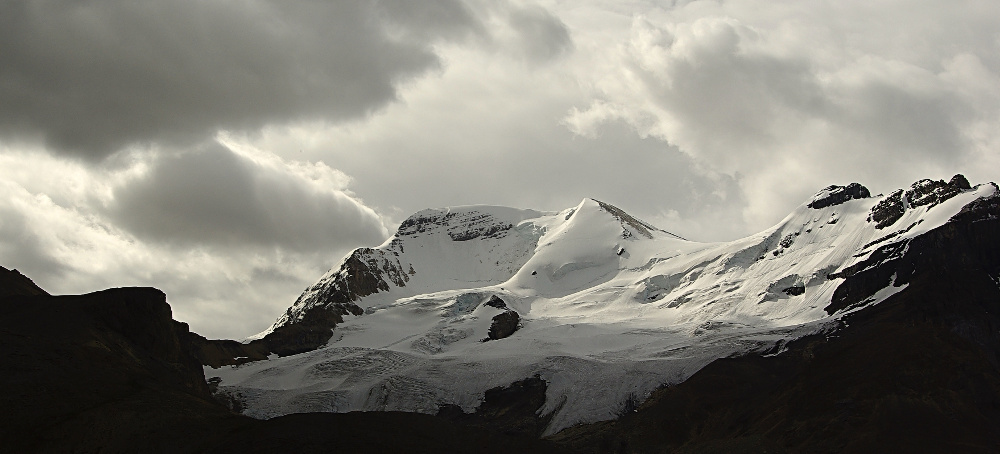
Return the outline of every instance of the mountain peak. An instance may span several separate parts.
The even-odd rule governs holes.
[[[851,183],[846,186],[831,185],[827,187],[815,194],[807,206],[809,208],[820,209],[835,205],[838,205],[850,200],[867,198],[871,196],[870,191],[865,187],[858,183]]]
[[[629,227],[637,233],[649,239],[654,239],[654,232],[659,233],[663,233],[683,240],[684,238],[651,225],[630,215],[614,205],[594,199],[591,199],[599,205],[601,209],[609,213],[621,222],[625,233],[629,233]]]

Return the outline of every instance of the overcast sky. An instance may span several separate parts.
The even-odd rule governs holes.
[[[301,0],[15,0],[0,2],[0,265],[18,269],[52,293],[77,293],[133,284],[165,289],[176,317],[208,337],[241,338],[265,329],[296,297],[354,247],[379,245],[409,213],[430,207],[485,203],[557,211],[594,196],[667,230],[700,241],[732,240],[768,228],[822,187],[858,181],[879,194],[923,178],[946,179],[963,172],[973,184],[1000,180],[1000,2],[993,0],[715,0],[711,1]]]

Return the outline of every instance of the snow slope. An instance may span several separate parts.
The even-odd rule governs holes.
[[[844,279],[836,273],[864,260],[878,247],[906,241],[943,224],[974,199],[997,196],[996,184],[964,185],[923,180],[904,192],[870,198],[864,187],[827,187],[769,230],[729,243],[694,243],[655,228],[610,205],[590,199],[557,214],[482,205],[422,211],[408,218],[393,237],[377,248],[358,251],[377,280],[365,281],[373,293],[346,291],[358,267],[337,266],[300,297],[272,328],[295,322],[306,312],[334,303],[329,295],[348,295],[364,314],[346,317],[325,347],[307,353],[217,369],[206,368],[206,377],[221,377],[220,391],[242,401],[247,415],[262,418],[307,411],[399,410],[435,413],[442,404],[454,404],[473,412],[486,390],[539,374],[549,384],[542,414],[553,414],[547,434],[574,424],[612,419],[660,386],[679,383],[716,358],[753,352],[780,351],[781,343],[809,334],[834,330],[841,313],[827,314],[833,292]],[[504,310],[482,304],[496,294],[520,316],[520,327],[511,337],[485,342],[493,317]],[[872,305],[899,290],[891,285],[869,300]]]

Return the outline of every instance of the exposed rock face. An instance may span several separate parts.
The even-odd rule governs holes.
[[[307,310],[317,306],[329,307],[337,304],[343,309],[336,312],[361,314],[362,310],[352,302],[364,297],[382,291],[388,291],[390,283],[400,287],[405,286],[410,278],[410,273],[403,267],[394,253],[369,248],[361,248],[354,251],[343,263],[338,271],[327,276],[305,291],[276,324],[278,327],[291,323],[303,323]]]
[[[621,222],[623,230],[622,235],[623,239],[631,238],[634,232],[646,238],[653,238],[653,231],[665,233],[678,238],[682,238],[669,232],[664,231],[642,221],[637,219],[615,206],[595,199],[593,199],[602,209],[610,214]]]
[[[501,298],[496,295],[492,295],[490,299],[486,302],[484,304],[488,306],[494,307],[500,309],[507,309],[507,305]]]
[[[865,187],[858,183],[852,183],[846,186],[832,185],[819,192],[807,206],[814,209],[820,209],[835,205],[841,204],[850,200],[867,198],[871,196],[869,190]]]
[[[951,186],[956,187],[962,190],[967,190],[972,189],[971,185],[964,175],[960,174],[956,174],[951,179],[948,184]]]
[[[490,428],[508,434],[516,434],[534,437],[540,437],[548,423],[550,416],[540,418],[539,414],[545,403],[545,393],[548,385],[539,375],[516,382],[508,386],[492,388],[486,391],[483,401],[474,413],[464,413],[460,407],[453,405],[443,405],[436,415],[445,419],[459,422],[475,427]]]
[[[265,359],[272,353],[266,344],[259,340],[246,344],[232,340],[222,339],[208,339],[194,332],[190,332],[182,339],[186,349],[190,355],[198,360],[200,364],[210,366],[214,368],[225,366],[242,364],[246,362],[257,361]]]
[[[903,216],[908,206],[907,200],[905,198],[903,189],[899,189],[892,193],[871,209],[870,221],[875,222],[877,229],[881,229],[893,224]]]
[[[801,295],[805,293],[805,286],[802,284],[789,287],[783,289],[782,292],[790,296],[796,296]]]
[[[507,310],[493,317],[491,325],[488,334],[488,338],[491,340],[496,340],[508,337],[517,330],[520,320],[519,314],[512,310]]]
[[[490,214],[475,211],[459,213],[442,210],[427,210],[416,214],[405,220],[400,226],[396,233],[396,237],[410,236],[434,231],[442,228],[447,229],[447,233],[453,241],[466,241],[477,238],[484,237],[489,238],[494,237],[498,238],[506,235],[513,225],[496,219]]]
[[[862,304],[882,289],[890,285],[900,287],[910,282],[913,275],[923,270],[940,268],[984,270],[992,276],[1000,276],[1000,196],[995,195],[991,198],[978,200],[966,206],[946,224],[911,240],[882,246],[871,254],[869,258],[830,277],[845,277],[845,281],[834,292],[831,303],[825,310],[830,314]]]
[[[960,174],[956,174],[947,184],[942,180],[935,180],[924,179],[914,183],[905,191],[901,189],[894,192],[873,207],[869,220],[876,223],[876,228],[880,229],[890,226],[900,219],[907,210],[914,207],[927,206],[931,208],[953,197],[962,191],[972,189],[966,178]]]
[[[933,206],[951,198],[963,190],[959,187],[940,180],[936,181],[927,179],[923,179],[913,184],[910,189],[906,191],[906,196],[911,207],[916,207],[928,205]]]
[[[504,310],[503,312],[494,316],[488,332],[488,337],[483,341],[502,339],[508,337],[518,329],[520,321],[520,317],[517,312],[509,308],[503,300],[494,294],[484,305]]]

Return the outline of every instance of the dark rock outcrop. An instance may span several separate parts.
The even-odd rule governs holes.
[[[322,280],[306,291],[315,291],[315,300],[346,305],[366,296],[383,291],[388,291],[390,283],[403,288],[410,279],[410,274],[406,271],[393,254],[370,248],[358,248],[343,263],[338,271],[332,275],[326,280]]]
[[[942,180],[935,180],[924,179],[914,183],[905,191],[901,189],[892,193],[872,208],[869,220],[876,223],[876,228],[880,229],[890,226],[900,219],[907,210],[914,207],[927,206],[931,208],[953,197],[963,191],[971,189],[969,182],[963,175],[957,174],[947,184]]]
[[[782,292],[790,296],[796,296],[801,295],[805,293],[805,287],[803,284],[799,284],[782,289]]]
[[[453,212],[446,210],[426,210],[410,217],[403,221],[397,231],[396,237],[413,236],[438,230],[445,229],[449,237],[454,241],[467,241],[478,238],[502,238],[513,228],[512,224],[498,220],[493,215],[476,211],[460,212]]]
[[[881,229],[893,224],[902,217],[906,210],[908,205],[904,197],[904,191],[900,189],[892,193],[873,207],[868,220],[876,223],[876,229]]]
[[[867,259],[831,276],[846,278],[835,291],[830,305],[826,307],[826,312],[831,313],[860,305],[888,285],[899,287],[911,282],[913,275],[924,270],[937,269],[984,271],[993,276],[1000,276],[1000,195],[970,203],[944,225],[910,240],[885,245],[872,252]]]
[[[555,443],[519,433],[506,433],[494,427],[475,425],[464,420],[455,421],[433,415],[398,412],[353,412],[349,413],[315,413],[291,414],[264,421],[253,421],[233,431],[220,441],[207,446],[202,452],[223,454],[272,453],[427,453],[494,453],[498,454],[519,453],[555,454],[568,452]]]
[[[814,198],[807,206],[814,209],[820,209],[844,203],[850,200],[867,198],[871,196],[869,190],[865,187],[858,183],[852,183],[846,186],[831,185],[820,192]]]
[[[363,314],[363,310],[355,304],[330,304],[325,306],[315,307],[311,310],[306,312],[297,323],[279,326],[260,340],[266,345],[268,350],[281,356],[287,356],[314,350],[326,344],[332,336],[332,331],[336,325],[343,322],[343,316],[349,314],[358,316]]]
[[[493,317],[488,333],[488,337],[482,339],[483,342],[501,339],[508,337],[512,334],[519,328],[520,320],[519,313],[508,307],[503,299],[496,295],[492,295],[490,299],[482,304],[485,306],[493,307],[504,311]]]
[[[962,190],[968,190],[972,189],[971,185],[965,176],[961,174],[955,174],[952,178],[947,185],[955,187]]]
[[[508,309],[492,318],[492,322],[488,334],[488,340],[499,340],[510,336],[518,329],[520,321],[520,315],[515,311]]]
[[[492,295],[490,299],[487,302],[483,303],[487,306],[493,307],[499,309],[507,309],[507,305],[501,298],[496,295]]]
[[[484,400],[473,413],[464,413],[460,407],[453,405],[442,405],[438,412],[438,416],[448,420],[459,422],[474,427],[486,428],[506,434],[533,437],[540,437],[550,421],[552,415],[541,416],[540,412],[545,403],[547,384],[539,375],[515,382],[508,386],[493,388],[485,392]]]
[[[237,341],[225,339],[208,339],[194,332],[190,332],[183,339],[184,346],[191,356],[198,360],[200,364],[216,368],[224,366],[239,365],[247,362],[263,360],[271,354],[271,349],[263,342],[259,340],[248,343],[242,343]]]

